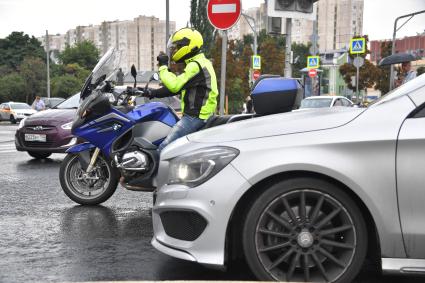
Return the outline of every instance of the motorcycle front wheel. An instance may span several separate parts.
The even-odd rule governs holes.
[[[114,193],[117,187],[119,179],[118,173],[104,157],[100,155],[98,157],[92,171],[90,173],[86,173],[82,167],[77,154],[68,154],[61,163],[60,172],[60,180],[61,186],[66,195],[73,201],[82,205],[97,205],[102,203],[109,199]]]

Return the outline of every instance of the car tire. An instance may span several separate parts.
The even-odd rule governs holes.
[[[249,266],[259,280],[268,281],[339,282],[351,282],[360,270],[365,259],[367,248],[367,229],[361,212],[355,203],[339,186],[321,179],[309,178],[295,178],[276,182],[268,187],[256,198],[246,216],[243,228],[242,240],[244,253]]]
[[[99,168],[103,173],[107,172],[108,176],[103,176],[99,177],[99,180],[105,180],[106,183],[98,194],[91,194],[92,187],[83,180],[76,180],[76,174],[83,174],[83,170],[78,159],[78,155],[74,154],[68,154],[61,163],[59,175],[61,187],[66,195],[75,202],[82,205],[97,205],[102,203],[109,199],[114,193],[118,185],[119,175],[115,168],[106,160],[105,160],[103,156],[99,155],[95,165],[96,166],[100,164]],[[86,195],[80,190],[89,192],[89,195]]]
[[[32,151],[28,151],[28,154],[32,157],[36,159],[44,159],[49,157],[53,153],[47,152],[40,152]]]
[[[12,124],[16,124],[17,122],[17,121],[13,115],[10,116],[10,121]]]

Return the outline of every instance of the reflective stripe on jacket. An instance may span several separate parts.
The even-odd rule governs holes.
[[[169,91],[175,94],[181,92],[182,98],[181,96],[182,113],[205,120],[209,118],[215,111],[217,106],[217,100],[218,92],[216,75],[211,62],[207,59],[203,53],[201,53],[185,61],[187,63],[183,73],[177,76],[173,73],[169,71],[167,66],[161,66],[159,69],[159,75],[162,82]]]

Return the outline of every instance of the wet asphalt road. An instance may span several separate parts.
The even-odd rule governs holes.
[[[34,160],[24,152],[17,152],[14,147],[13,138],[16,127],[0,122],[0,282],[61,282],[119,280],[250,280],[254,279],[243,263],[234,265],[226,272],[207,269],[197,264],[168,257],[155,250],[150,244],[152,233],[151,219],[149,213],[152,203],[151,194],[127,191],[120,187],[112,198],[102,206],[92,207],[78,206],[66,197],[60,187],[58,176],[59,168],[63,155],[55,154],[48,159],[40,161]],[[425,277],[410,277],[382,276],[370,266],[366,266],[355,282],[425,282]]]

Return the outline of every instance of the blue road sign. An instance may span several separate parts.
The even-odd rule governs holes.
[[[350,54],[360,54],[365,53],[366,47],[365,38],[352,38],[350,42]]]
[[[311,69],[314,68],[319,68],[320,62],[319,56],[308,56],[307,61],[307,68]]]
[[[260,70],[261,68],[261,57],[257,55],[253,55],[252,58],[252,69],[256,70]]]

